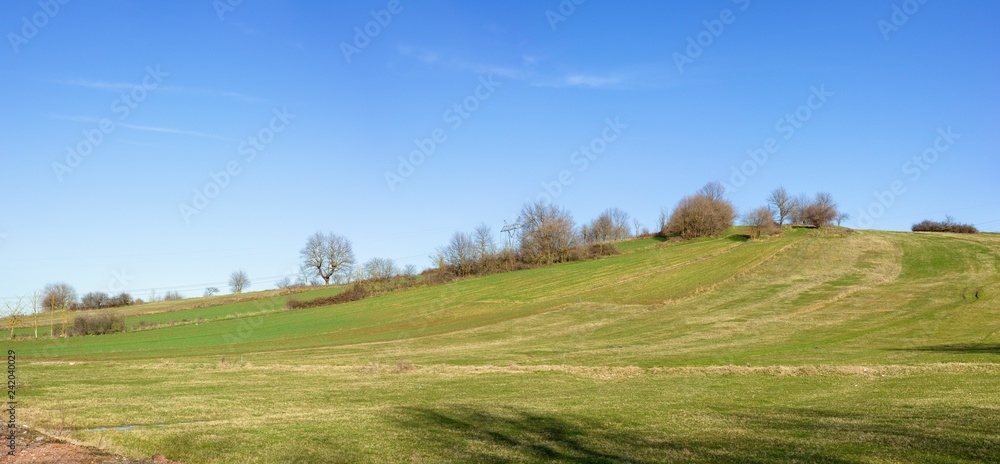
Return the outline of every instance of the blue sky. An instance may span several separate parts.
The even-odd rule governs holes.
[[[952,216],[991,231],[1000,230],[998,43],[1000,4],[990,1],[706,2],[608,1],[378,1],[340,2],[203,0],[168,2],[44,0],[2,3],[0,26],[7,40],[0,66],[4,112],[0,113],[0,298],[22,295],[53,281],[67,281],[80,291],[128,290],[140,297],[175,289],[193,297],[211,285],[222,287],[232,269],[246,269],[257,291],[295,270],[305,237],[316,231],[333,231],[351,238],[360,261],[377,255],[424,267],[430,254],[454,232],[485,222],[498,231],[525,201],[547,195],[584,222],[608,207],[621,207],[647,226],[655,225],[659,211],[713,179],[728,184],[732,201],[743,211],[761,205],[770,190],[782,184],[792,193],[828,191],[851,216],[853,227],[904,230],[919,219]]]

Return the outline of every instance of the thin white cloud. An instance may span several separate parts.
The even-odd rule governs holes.
[[[151,126],[132,124],[122,122],[112,121],[116,127],[140,131],[190,136],[216,139],[234,142],[239,142],[237,140],[216,135],[197,131],[158,126]],[[103,119],[99,118],[86,116],[75,116],[51,115],[50,118],[61,120],[94,124],[100,123]]]
[[[157,91],[164,92],[193,94],[219,98],[224,98],[251,103],[267,103],[266,99],[233,91],[221,91],[202,88],[164,85],[157,88]],[[136,83],[113,82],[83,79],[66,79],[52,81],[60,84],[77,87],[118,92],[128,92],[141,85]]]
[[[606,76],[581,74],[573,73],[554,78],[540,79],[534,81],[530,84],[537,87],[566,88],[614,89],[626,87],[627,79],[620,75],[612,75]]]
[[[448,69],[483,75],[492,75],[518,81],[524,81],[535,87],[595,89],[622,89],[675,87],[678,83],[669,78],[662,65],[653,63],[635,65],[602,73],[559,72],[540,66],[549,62],[536,55],[524,54],[516,57],[519,65],[510,66],[487,64],[456,59],[442,59],[442,54],[423,48],[412,46],[402,46],[398,48],[400,55],[418,60],[425,64],[438,66]]]
[[[71,79],[56,81],[55,82],[66,85],[102,90],[125,91],[131,90],[138,86],[135,84],[119,83],[102,81],[98,81],[82,79]]]
[[[440,55],[429,50],[418,47],[405,45],[399,47],[399,53],[404,56],[414,58],[427,64],[435,63],[440,59]]]
[[[235,142],[236,140],[211,134],[195,131],[171,128],[167,127],[147,126],[122,123],[117,123],[118,127],[142,131],[192,136],[210,138]]]

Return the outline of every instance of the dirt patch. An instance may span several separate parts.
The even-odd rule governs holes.
[[[169,460],[161,455],[155,455],[148,459],[135,460],[119,455],[112,454],[94,447],[76,445],[65,441],[59,440],[25,427],[19,427],[16,436],[16,452],[13,456],[8,454],[10,450],[5,446],[0,460],[0,464],[117,464],[181,464],[176,461]]]

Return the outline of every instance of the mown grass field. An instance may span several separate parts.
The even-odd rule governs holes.
[[[235,310],[224,305],[160,313],[168,320],[206,318],[206,322],[115,335],[6,343],[19,354],[19,417],[35,426],[136,457],[160,453],[183,462],[768,462],[1000,462],[1000,303],[1000,237],[863,232],[831,234],[796,229],[773,239],[749,242],[739,235],[676,244],[648,239],[623,244],[624,255],[410,289],[341,305],[288,311]]]

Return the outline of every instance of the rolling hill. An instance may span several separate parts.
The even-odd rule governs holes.
[[[968,462],[1000,459],[1000,393],[996,386],[1000,363],[1000,236],[794,229],[771,239],[749,241],[736,230],[721,238],[677,242],[643,239],[623,243],[621,255],[407,289],[340,305],[280,311],[285,297],[268,294],[256,301],[191,303],[129,318],[186,324],[112,335],[9,342],[19,358],[19,417],[37,428],[136,457],[159,452],[181,462],[546,462],[755,462],[773,460],[823,462]],[[330,287],[302,296],[317,297],[341,291]]]

